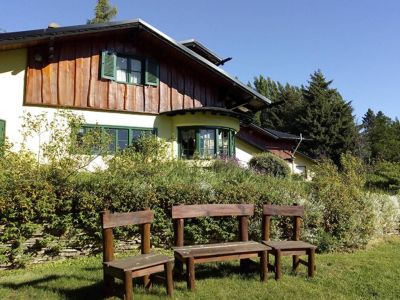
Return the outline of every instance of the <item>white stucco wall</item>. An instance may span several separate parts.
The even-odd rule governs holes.
[[[261,153],[262,151],[255,147],[245,142],[240,139],[236,138],[235,142],[236,146],[235,150],[236,152],[236,158],[240,163],[243,166],[247,166],[250,160],[253,156],[254,155],[258,153]]]

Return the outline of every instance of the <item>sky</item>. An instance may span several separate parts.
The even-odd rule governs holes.
[[[276,81],[297,85],[307,85],[311,73],[320,69],[328,80],[333,80],[332,86],[338,90],[346,101],[351,101],[358,124],[362,121],[362,117],[369,107],[376,112],[380,110],[393,119],[400,116],[400,0],[394,0],[256,0],[205,0],[201,1],[179,0],[154,0],[150,1],[118,0],[109,0],[118,10],[117,20],[142,19],[178,41],[190,38],[194,38],[223,58],[234,57],[231,61],[225,64],[224,69],[244,82],[252,82],[255,76],[269,77]],[[20,0],[14,1],[0,0],[0,30],[9,32],[45,28],[52,21],[64,26],[85,24],[87,20],[93,17],[96,0],[70,0],[66,1],[44,0]]]

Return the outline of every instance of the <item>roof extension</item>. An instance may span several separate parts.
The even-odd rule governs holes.
[[[238,88],[249,96],[247,101],[252,102],[252,107],[256,110],[264,108],[271,104],[270,100],[256,91],[241,82],[210,61],[186,46],[178,42],[141,19],[105,23],[101,24],[91,24],[53,28],[5,33],[0,34],[0,50],[20,48],[35,45],[42,42],[60,39],[66,37],[76,36],[94,33],[109,32],[125,29],[136,28],[147,31],[156,37],[164,41],[185,55],[196,61],[211,71],[221,76],[230,82],[234,86]],[[214,55],[208,49],[203,46],[210,54]],[[196,46],[201,44],[196,42]]]

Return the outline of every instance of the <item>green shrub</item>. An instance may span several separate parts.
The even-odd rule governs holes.
[[[315,216],[313,221],[315,228],[314,236],[312,237],[322,250],[344,250],[357,248],[366,245],[374,233],[374,210],[369,198],[364,195],[363,188],[364,184],[363,167],[361,160],[350,155],[346,154],[341,156],[341,171],[331,162],[325,161],[320,163],[315,169],[315,176],[312,185],[312,193],[310,199],[310,205],[317,207],[319,211]]]
[[[383,161],[379,161],[373,166],[371,171],[368,175],[367,180],[367,187],[372,190],[378,190],[391,193],[392,194],[400,194],[400,163]]]
[[[218,160],[207,167],[201,167],[182,161],[168,160],[166,142],[152,138],[144,138],[139,144],[140,152],[133,148],[122,151],[107,161],[108,169],[85,172],[81,167],[92,158],[81,159],[75,155],[68,156],[68,160],[78,160],[68,165],[63,157],[51,154],[50,150],[46,152],[48,163],[25,150],[16,153],[5,147],[4,154],[0,159],[0,263],[11,263],[18,267],[25,264],[32,254],[46,246],[49,253],[55,255],[61,250],[60,245],[90,250],[94,252],[101,250],[101,228],[99,222],[99,213],[106,209],[116,212],[121,212],[141,210],[148,207],[155,211],[155,220],[152,226],[152,243],[156,246],[169,246],[173,244],[173,226],[171,218],[171,206],[179,204],[239,203],[251,203],[255,205],[255,216],[250,219],[249,234],[251,239],[259,240],[261,236],[261,225],[262,205],[266,203],[281,204],[298,203],[305,206],[302,237],[318,245],[320,251],[347,250],[363,246],[375,235],[394,232],[398,220],[398,209],[386,196],[366,195],[362,188],[364,184],[364,171],[359,161],[348,155],[342,156],[342,169],[338,170],[336,166],[328,162],[319,163],[314,181],[310,183],[285,177],[275,177],[241,168],[234,160]],[[185,236],[189,242],[202,243],[236,239],[238,232],[237,218],[200,218],[186,221]],[[287,238],[291,236],[292,223],[285,218],[272,223],[272,238]],[[139,236],[138,227],[115,231],[116,238],[126,240]],[[27,249],[23,243],[38,232],[43,232],[44,240]]]
[[[254,155],[249,162],[249,166],[259,173],[266,174],[273,176],[286,177],[290,174],[290,169],[287,163],[283,160],[275,155],[270,153],[265,152],[263,153]]]

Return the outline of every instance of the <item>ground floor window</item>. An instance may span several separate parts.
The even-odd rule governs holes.
[[[157,136],[157,130],[154,128],[147,128],[125,127],[116,126],[100,125],[83,125],[79,131],[78,135],[78,139],[82,137],[87,133],[92,130],[100,130],[100,131],[108,134],[110,141],[108,145],[108,150],[110,153],[114,153],[119,150],[122,150],[132,145],[135,141],[144,136],[149,135]],[[92,152],[95,153],[97,149],[92,149]]]
[[[180,127],[178,130],[179,157],[189,159],[193,158],[197,155],[201,158],[226,157],[232,157],[235,153],[235,131],[229,128],[211,127]]]

